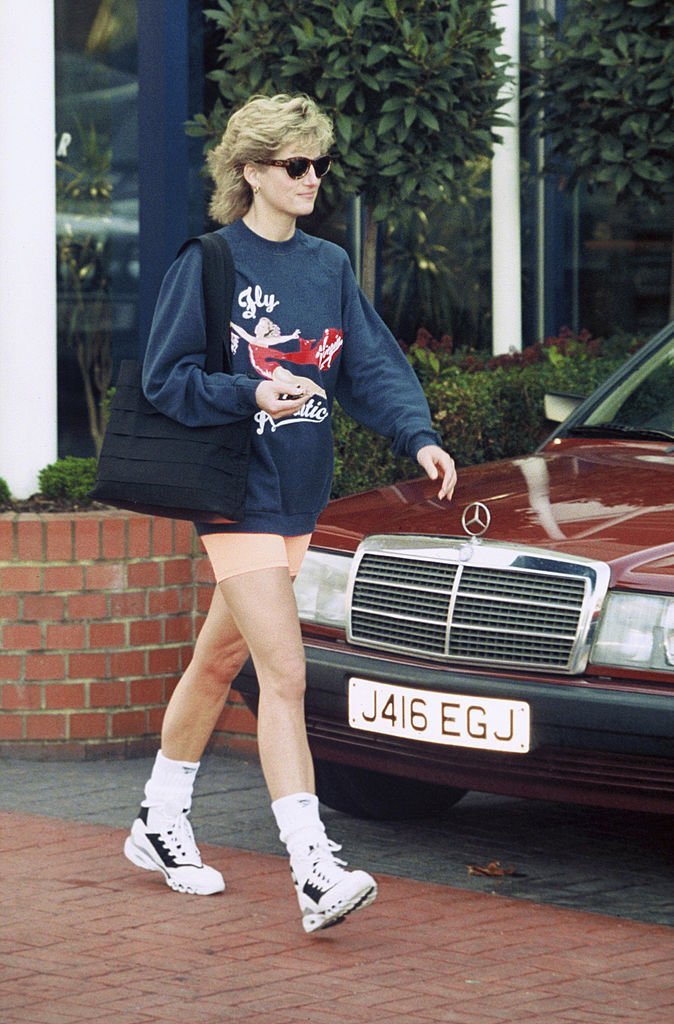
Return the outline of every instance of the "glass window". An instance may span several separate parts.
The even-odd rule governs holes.
[[[489,163],[485,160],[467,166],[460,197],[454,201],[422,207],[401,206],[395,218],[383,225],[381,255],[382,295],[381,313],[396,337],[408,344],[413,343],[420,329],[427,331],[437,342],[455,348],[491,349],[491,282],[490,183]]]
[[[589,190],[581,184],[572,195],[563,188],[559,175],[538,176],[546,160],[546,140],[533,135],[525,119],[522,144],[528,170],[524,177],[523,217],[525,332],[527,342],[541,340],[547,334],[556,334],[563,325],[601,337],[623,332],[646,339],[670,320],[670,303],[674,198],[659,206],[636,202],[617,203],[610,191]],[[521,0],[522,23],[531,22],[530,14],[545,12],[562,22],[568,6],[565,0]],[[525,34],[522,39],[522,86],[528,85],[526,54],[536,52],[537,40]]]
[[[578,298],[578,326],[587,328],[595,335],[605,335],[623,331],[645,338],[659,330],[668,320],[672,246],[671,226],[674,221],[674,200],[659,208],[634,202],[619,205],[613,200],[598,193],[587,194],[581,190],[577,206],[575,265],[573,271]]]
[[[668,341],[646,360],[642,362],[624,379],[588,415],[584,421],[585,425],[660,432],[669,439],[673,436],[674,426],[674,342],[670,334]]]
[[[56,121],[59,405],[59,454],[93,455],[101,439],[101,406],[112,383],[113,363],[136,352],[139,263],[138,259],[137,0],[55,0],[56,55]]]

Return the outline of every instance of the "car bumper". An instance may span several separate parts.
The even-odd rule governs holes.
[[[503,676],[362,653],[342,644],[307,643],[307,729],[315,757],[463,788],[510,795],[674,813],[674,698],[669,694],[607,681],[600,682],[581,678]],[[528,754],[498,753],[390,737],[351,728],[348,723],[347,696],[348,679],[354,676],[394,684],[478,698],[497,698],[527,702],[531,711],[531,748]],[[248,664],[237,682],[237,689],[254,699],[257,687],[253,670]]]

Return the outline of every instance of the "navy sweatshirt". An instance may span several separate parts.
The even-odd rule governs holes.
[[[234,524],[199,524],[200,533],[223,531],[275,533],[288,536],[310,533],[329,498],[333,467],[331,412],[334,398],[353,419],[391,439],[394,452],[415,457],[421,446],[438,443],[421,386],[391,333],[359,290],[346,253],[340,247],[297,230],[291,239],[280,243],[263,239],[239,221],[220,229],[232,249],[236,278],[231,321],[232,375],[204,373],[206,340],[201,277],[201,247],[191,244],[168,270],[160,291],[144,361],[143,384],[146,397],[160,411],[189,426],[220,424],[251,416],[255,420],[244,521]],[[255,391],[261,379],[270,378],[278,366],[316,382],[326,391],[327,399],[314,394],[295,415],[275,421],[256,406]]]

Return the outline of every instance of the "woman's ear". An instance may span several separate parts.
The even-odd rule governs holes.
[[[254,193],[259,189],[259,170],[255,165],[251,163],[244,164],[242,175]]]

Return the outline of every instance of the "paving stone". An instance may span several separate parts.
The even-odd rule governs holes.
[[[362,822],[325,808],[324,815],[330,833],[342,844],[348,861],[376,872],[432,882],[478,894],[513,897],[524,902],[582,910],[645,922],[674,925],[674,821],[668,817],[470,794],[443,821],[395,822]],[[75,763],[0,762],[0,808],[124,828],[134,818],[152,762],[148,759]],[[280,855],[281,849],[258,762],[234,756],[207,755],[197,781],[196,798],[192,819],[199,842],[209,842],[217,846]],[[495,860],[515,870],[515,875],[498,878],[469,875],[468,864],[486,865]]]
[[[193,819],[204,857],[227,875],[227,892],[221,896],[197,898],[172,894],[159,875],[138,871],[120,853],[151,765],[150,760],[77,764],[0,762],[0,868],[4,892],[0,923],[0,1024],[185,1024],[380,1024],[425,1024],[614,1024],[670,1024],[674,1019],[674,900],[672,896],[672,824],[670,819],[470,795],[445,821],[364,823],[326,810],[329,832],[344,843],[349,861],[379,873],[380,897],[372,907],[336,928],[314,936],[304,935],[258,764],[246,759],[210,757],[200,775]],[[513,863],[521,877],[498,880],[468,875],[467,863]]]

